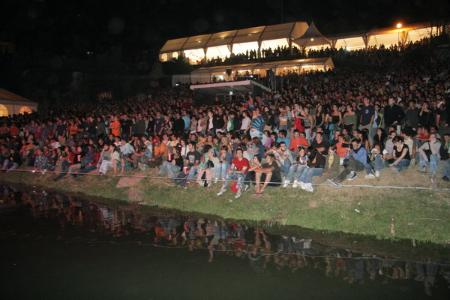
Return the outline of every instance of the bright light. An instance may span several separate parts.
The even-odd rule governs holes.
[[[310,38],[310,41],[313,42],[314,40],[314,38]]]
[[[229,93],[230,97],[231,96],[233,95],[233,91],[230,90]]]
[[[188,59],[191,64],[196,64],[203,60],[205,56],[204,51],[203,49],[191,49],[189,50],[185,50],[184,52],[184,56]]]
[[[287,39],[285,38],[281,38],[283,39],[278,39],[266,40],[262,41],[261,46],[261,50],[266,49],[275,49],[278,47],[282,48],[284,47],[288,47],[289,45],[289,43]]]
[[[233,44],[232,51],[233,54],[237,54],[246,53],[246,51],[250,51],[253,50],[257,51],[258,49],[258,42],[244,42],[246,43],[241,43]]]
[[[403,24],[400,22],[399,21],[396,25],[397,30],[398,29],[402,28]]]
[[[206,58],[209,59],[218,58],[216,57],[223,58],[221,59],[228,57],[230,54],[230,50],[229,52],[228,46],[224,45],[221,46],[209,47],[206,52]]]

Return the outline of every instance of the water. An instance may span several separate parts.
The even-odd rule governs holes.
[[[423,245],[413,248],[410,242],[388,243],[361,238],[318,233],[292,228],[277,227],[269,224],[253,224],[245,222],[229,222],[206,216],[185,216],[173,212],[115,203],[108,207],[98,199],[86,199],[39,190],[24,192],[11,187],[1,187],[0,222],[0,299],[391,299],[450,299],[450,258],[448,248]]]

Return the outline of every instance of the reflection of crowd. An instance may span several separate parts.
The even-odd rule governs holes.
[[[253,227],[235,222],[218,221],[204,218],[157,216],[150,216],[143,213],[135,206],[127,206],[111,208],[94,202],[83,201],[70,196],[36,191],[28,193],[19,193],[10,188],[2,187],[3,207],[13,207],[21,205],[28,207],[33,218],[45,218],[58,221],[63,230],[72,225],[81,226],[91,231],[111,234],[116,237],[129,236],[140,233],[149,234],[154,247],[170,247],[185,248],[191,251],[208,251],[209,262],[224,255],[248,260],[252,268],[259,273],[270,269],[296,271],[313,268],[323,271],[326,276],[339,278],[349,283],[362,284],[368,281],[380,281],[384,283],[399,280],[413,280],[423,282],[426,293],[430,295],[437,280],[444,279],[450,285],[450,272],[449,265],[428,260],[423,262],[404,261],[397,259],[366,254],[362,256],[349,250],[343,250],[316,245],[311,239],[302,239],[291,236],[270,236],[262,227]]]
[[[38,172],[56,171],[54,180],[93,172],[100,175],[158,171],[160,176],[166,177],[179,186],[199,185],[207,187],[221,182],[220,196],[230,188],[236,193],[236,199],[251,187],[250,182],[257,184],[254,189],[257,195],[262,194],[268,186],[280,186],[298,188],[309,192],[313,191],[313,178],[326,174],[334,186],[361,175],[368,179],[391,175],[386,169],[401,172],[416,164],[419,171],[428,173],[433,183],[440,177],[447,182],[450,176],[449,145],[449,103],[450,83],[448,69],[449,58],[427,52],[428,64],[422,65],[414,60],[404,62],[401,68],[389,68],[387,63],[383,68],[359,70],[339,69],[334,72],[284,76],[281,90],[256,97],[247,96],[233,102],[195,106],[189,91],[181,87],[156,91],[150,96],[131,97],[125,100],[104,99],[88,104],[59,106],[47,115],[24,115],[2,118],[0,122],[0,165],[5,172],[18,168]],[[382,50],[368,54],[379,53],[378,61],[391,60]]]

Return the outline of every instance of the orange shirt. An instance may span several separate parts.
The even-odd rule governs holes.
[[[343,143],[342,142],[338,142],[336,145],[336,154],[341,158],[345,158],[347,155],[349,151],[349,148],[345,147],[343,147]]]
[[[114,121],[110,124],[110,126],[112,135],[116,137],[120,136],[120,132],[121,126],[120,121],[116,120]]]
[[[162,142],[159,146],[155,146],[154,148],[154,152],[153,153],[155,157],[159,157],[166,156],[168,151],[167,147],[168,146],[163,143]]]
[[[306,138],[301,136],[300,137],[291,139],[290,146],[290,150],[295,150],[299,147],[301,146],[306,148],[309,147],[309,144]]]

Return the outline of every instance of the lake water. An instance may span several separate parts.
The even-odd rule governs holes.
[[[78,197],[40,190],[19,191],[16,187],[1,186],[0,223],[0,299],[384,299],[450,299],[450,261],[449,248],[426,245],[413,247],[411,241],[391,242],[372,241],[362,238],[318,233],[264,224],[226,221],[206,216],[190,216],[123,203],[113,203],[108,206],[98,199],[82,199]]]

